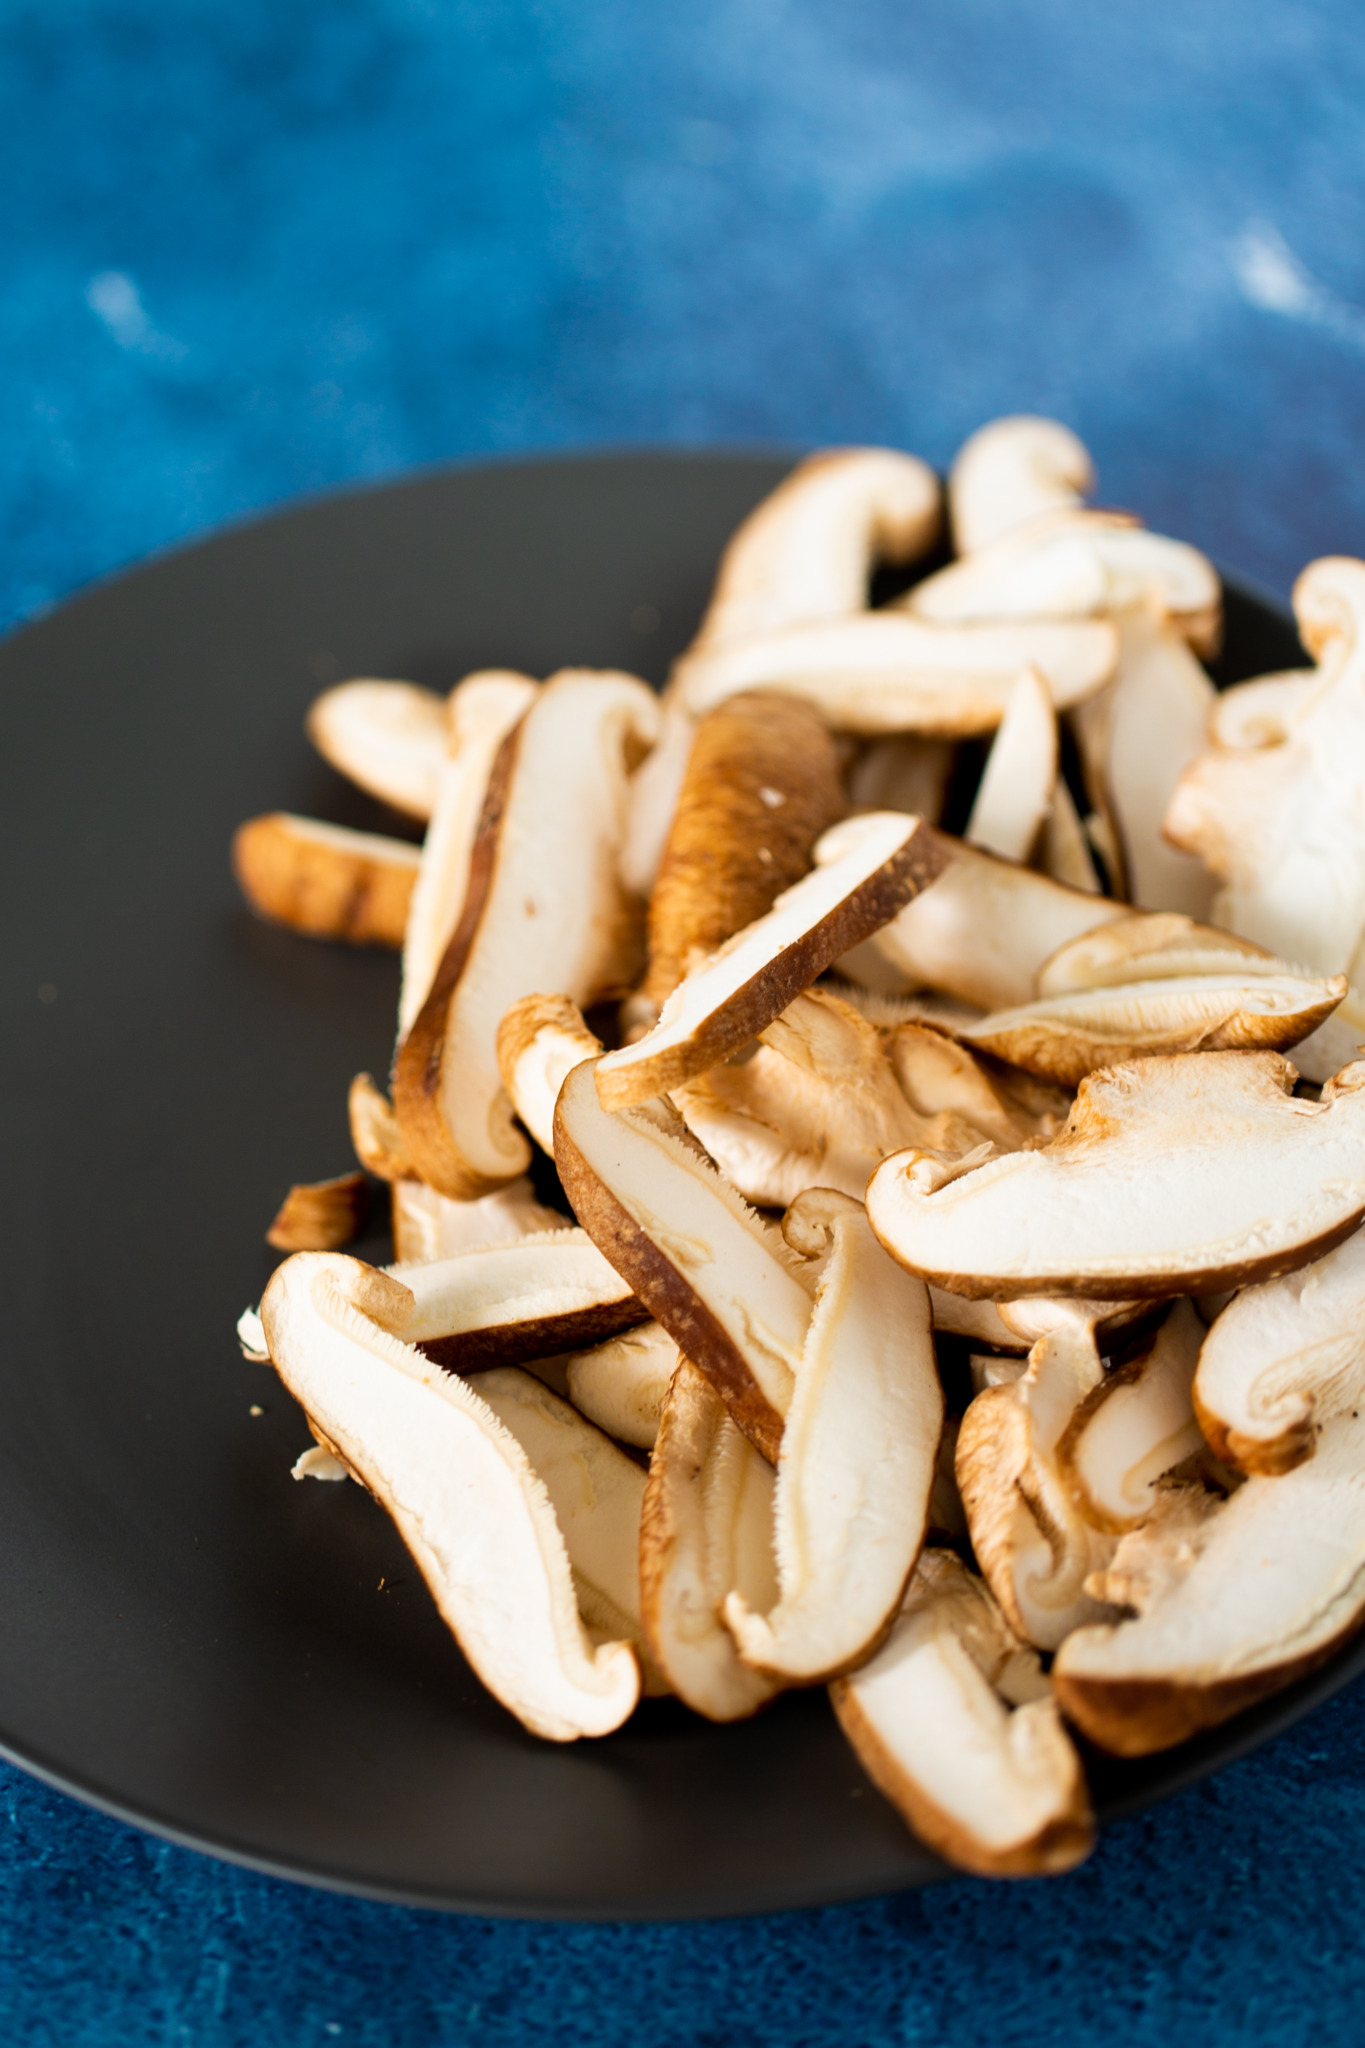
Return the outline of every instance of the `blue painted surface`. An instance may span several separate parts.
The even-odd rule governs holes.
[[[299,493],[489,451],[608,442],[888,440],[945,461],[970,427],[1006,408],[1052,410],[1078,427],[1098,457],[1102,491],[1280,594],[1315,553],[1365,550],[1365,18],[1345,0],[1157,0],[1123,10],[1080,0],[695,0],[672,10],[625,0],[234,0],[0,0],[0,623],[13,623],[142,554]],[[449,1920],[310,1893],[167,1848],[0,1769],[0,2035],[15,2043],[617,2043],[1163,2042],[1358,2042],[1365,1966],[1359,1930],[1365,1791],[1358,1687],[1266,1752],[1107,1839],[1087,1870],[1042,1888],[957,1885],[923,1897],[759,1922],[666,1929],[563,1929]]]

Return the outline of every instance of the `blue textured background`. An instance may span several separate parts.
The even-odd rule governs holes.
[[[617,441],[900,441],[942,463],[969,428],[1001,409],[1048,409],[1076,424],[1098,456],[1102,495],[1205,545],[1233,570],[1280,593],[1315,552],[1365,552],[1365,125],[1365,17],[1345,0],[1150,0],[1135,9],[1064,0],[696,0],[674,9],[639,0],[233,0],[0,0],[0,623],[12,623],[151,550],[295,494],[484,452]],[[1365,1767],[1358,1687],[1267,1751],[1107,1838],[1086,1870],[1041,1888],[958,1884],[924,1896],[765,1921],[671,1928],[569,1929],[451,1920],[310,1893],[160,1845],[0,1768],[0,2039],[18,2044],[485,2043],[825,2044],[1361,2040]]]

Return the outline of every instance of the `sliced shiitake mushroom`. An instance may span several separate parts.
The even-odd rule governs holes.
[[[1295,1069],[1277,1053],[1221,1052],[1138,1060],[1100,1071],[1083,1081],[1066,1127],[1049,1145],[971,1165],[912,1152],[887,1161],[872,1178],[867,1197],[869,1217],[888,1249],[913,1271],[953,1291],[995,1300],[1037,1292],[1146,1296],[1208,1292],[1289,1271],[1343,1239],[1365,1213],[1365,1062],[1344,1070],[1316,1103],[1294,1097]]]
[[[1111,989],[1135,982],[1209,975],[1283,975],[1289,966],[1249,941],[1175,913],[1133,913],[1105,923],[1059,947],[1037,970],[1036,995],[1046,998],[1092,989]]]
[[[512,1243],[530,1235],[563,1229],[568,1217],[538,1201],[530,1178],[522,1176],[488,1195],[469,1201],[456,1201],[441,1195],[421,1181],[409,1178],[395,1179],[392,1185],[392,1225],[395,1261],[404,1266],[435,1262],[463,1252]]]
[[[638,960],[639,916],[616,876],[627,767],[658,728],[658,700],[634,677],[567,670],[546,683],[502,747],[488,785],[463,911],[428,996],[395,1058],[394,1101],[405,1150],[424,1181],[456,1200],[482,1195],[524,1171],[531,1157],[528,1142],[516,1128],[498,1067],[496,1044],[500,1020],[519,997],[540,991],[567,995],[581,1004],[629,982]]]
[[[1006,711],[993,740],[965,832],[967,842],[1011,860],[1029,861],[1050,808],[1058,775],[1057,724],[1046,682],[1035,668],[1024,668],[1014,684]]]
[[[511,1005],[498,1028],[496,1046],[499,1069],[511,1104],[528,1131],[545,1152],[553,1156],[553,1115],[560,1088],[569,1072],[586,1059],[594,1059],[604,1051],[601,1042],[585,1023],[580,1008],[567,997],[531,994]]]
[[[679,1360],[678,1347],[659,1323],[649,1320],[590,1348],[565,1354],[559,1362],[564,1368],[568,1395],[575,1407],[617,1440],[647,1451],[654,1446],[668,1389]]]
[[[669,1387],[652,1453],[641,1518],[640,1577],[644,1624],[653,1659],[681,1699],[710,1720],[724,1722],[751,1716],[779,1691],[779,1681],[742,1663],[720,1615],[726,1596],[738,1591],[757,1606],[770,1606],[777,1596],[772,1536],[774,1469],[735,1424],[708,1378],[682,1357]]]
[[[353,1147],[362,1167],[378,1178],[391,1182],[407,1177],[411,1172],[391,1104],[367,1072],[355,1075],[348,1092],[348,1117]]]
[[[957,753],[952,742],[909,734],[895,734],[869,740],[851,768],[848,779],[849,803],[853,809],[895,810],[922,817],[930,825],[939,823],[946,802]]]
[[[582,1229],[563,1228],[461,1253],[439,1261],[393,1269],[410,1291],[413,1305],[406,1321],[389,1324],[395,1333],[440,1364],[461,1372],[543,1358],[604,1339],[644,1319],[645,1309]]]
[[[682,1351],[714,1384],[738,1424],[765,1455],[775,1460],[812,1309],[811,1285],[777,1231],[762,1221],[704,1160],[639,1109],[610,1114],[601,1105],[593,1062],[576,1067],[561,1089],[555,1116],[555,1159],[563,1186],[580,1221],[609,1260]]]
[[[664,1005],[657,1025],[634,1043],[606,1055],[597,1065],[597,1085],[604,1108],[619,1109],[671,1090],[739,1050],[763,1030],[840,955],[869,936],[938,875],[947,857],[938,837],[918,820],[895,813],[871,813],[848,819],[825,834],[815,848],[816,868],[784,892],[765,915],[737,934],[677,986]]]
[[[440,772],[447,753],[446,699],[409,682],[355,678],[328,689],[315,700],[307,715],[306,730],[316,749],[333,767],[365,791],[414,818],[425,821],[432,813]]]
[[[739,1589],[727,1595],[723,1614],[745,1662],[798,1684],[827,1679],[865,1657],[893,1616],[923,1541],[945,1409],[932,1340],[927,1290],[896,1266],[876,1241],[860,1202],[825,1189],[812,1189],[791,1206],[783,1233],[797,1251],[823,1260],[777,1466],[773,1523],[778,1585],[776,1602],[758,1611]]]
[[[1094,485],[1094,467],[1088,450],[1072,431],[1057,421],[1031,414],[1001,417],[976,430],[957,453],[949,473],[948,492],[952,530],[959,554],[969,557],[1011,531],[1043,515],[1079,510]]]
[[[353,944],[401,948],[420,861],[419,849],[402,841],[349,829],[278,811],[246,821],[234,834],[231,855],[235,876],[250,905],[259,915],[313,937],[344,940]]]
[[[593,1645],[580,1618],[569,1556],[549,1496],[519,1444],[474,1390],[395,1337],[387,1325],[408,1320],[413,1297],[401,1283],[340,1254],[298,1254],[276,1271],[260,1309],[272,1362],[316,1429],[389,1513],[478,1677],[533,1732],[558,1741],[608,1733],[627,1717],[639,1696],[641,1672],[627,1642]]]
[[[316,1183],[292,1185],[266,1234],[267,1242],[281,1251],[331,1251],[348,1243],[358,1235],[367,1213],[369,1200],[368,1183],[363,1172],[354,1172]]]
[[[841,1726],[871,1778],[919,1837],[956,1867],[990,1877],[1044,1875],[1072,1868],[1094,1843],[1094,1824],[1085,1779],[1035,1655],[1014,1637],[984,1586],[950,1550],[932,1549],[922,1555],[889,1639],[868,1663],[830,1688]]]

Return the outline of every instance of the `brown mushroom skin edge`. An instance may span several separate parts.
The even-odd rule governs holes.
[[[415,1348],[444,1369],[460,1374],[556,1356],[560,1352],[587,1348],[648,1320],[650,1311],[632,1295],[622,1301],[500,1325],[493,1325],[420,1341]]]
[[[1197,1382],[1191,1392],[1195,1416],[1202,1434],[1216,1457],[1225,1464],[1250,1476],[1279,1477],[1289,1472],[1312,1456],[1316,1439],[1316,1429],[1311,1413],[1271,1439],[1252,1437],[1229,1427],[1200,1401]]]

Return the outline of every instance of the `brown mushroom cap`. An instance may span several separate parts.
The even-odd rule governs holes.
[[[1065,1131],[1046,1148],[999,1157],[967,1170],[914,1152],[886,1161],[868,1185],[868,1214],[883,1243],[911,1270],[953,1291],[994,1300],[1036,1292],[1135,1296],[1206,1292],[1292,1270],[1343,1239],[1365,1213],[1365,1064],[1348,1068],[1315,1104],[1292,1096],[1295,1071],[1280,1054],[1223,1052],[1138,1060],[1100,1071],[1083,1081]]]
[[[313,937],[345,940],[353,944],[401,948],[419,866],[420,850],[402,841],[352,830],[278,811],[246,821],[234,834],[231,856],[235,876],[251,907],[261,916]]]

